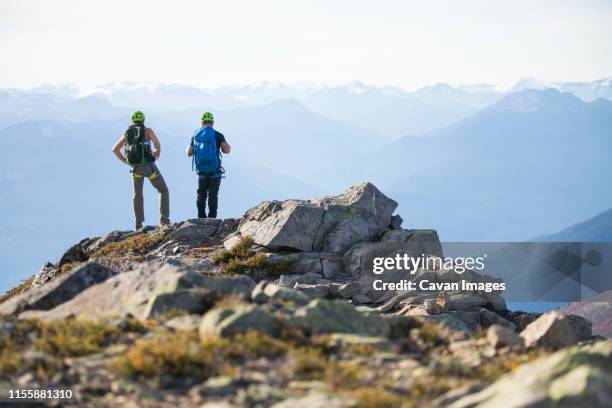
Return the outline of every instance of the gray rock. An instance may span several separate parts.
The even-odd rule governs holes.
[[[148,309],[146,318],[159,319],[163,319],[169,312],[178,311],[186,312],[192,314],[202,314],[211,308],[214,304],[218,297],[216,293],[204,288],[196,288],[194,289],[185,289],[172,292],[159,294],[153,298]]]
[[[222,219],[215,233],[215,239],[221,240],[225,240],[228,236],[235,233],[241,219],[233,218],[225,218],[227,219]]]
[[[205,218],[203,219],[191,219],[183,223],[170,234],[170,239],[181,242],[190,241],[200,241],[212,237],[215,233],[221,223],[221,219],[215,219]]]
[[[322,257],[326,255],[318,252],[305,252],[303,253],[298,253],[287,256],[279,257],[283,260],[288,260],[292,261],[289,273],[292,274],[302,275],[308,273],[315,273],[321,275],[322,273]]]
[[[324,251],[332,252],[343,253],[355,243],[369,241],[380,235],[383,230],[381,226],[377,224],[375,219],[352,218],[340,221],[326,236],[323,245]]]
[[[251,236],[257,244],[273,249],[296,249],[302,251],[314,251],[329,250],[341,252],[358,242],[372,238],[389,226],[393,212],[397,206],[396,202],[383,195],[376,187],[369,183],[364,183],[349,188],[345,193],[310,201],[294,200],[263,202],[246,213],[238,228],[241,235]]]
[[[355,303],[362,304],[368,304],[372,303],[372,299],[368,296],[360,293],[353,296],[352,299]]]
[[[342,257],[333,257],[329,256],[321,259],[322,274],[325,278],[330,279],[335,279],[339,277],[342,273]]]
[[[323,299],[329,297],[328,285],[324,284],[297,284],[296,289],[303,293],[311,299]]]
[[[320,206],[325,209],[322,225],[316,237],[314,246],[315,250],[323,250],[326,237],[340,222],[352,219],[359,219],[372,221],[383,230],[389,226],[393,212],[397,207],[397,203],[387,197],[382,193],[371,183],[363,183],[351,187],[345,192],[337,196],[331,196],[311,201],[315,204]],[[353,244],[360,242],[357,236]]]
[[[435,299],[426,299],[424,303],[424,307],[426,312],[430,315],[438,315],[443,312],[443,308],[439,305],[438,304]]]
[[[49,262],[47,262],[35,275],[29,288],[34,288],[43,284],[44,284],[53,279],[61,273],[61,268],[57,267]]]
[[[522,347],[524,343],[524,339],[511,329],[500,325],[494,324],[487,329],[486,338],[490,345],[496,348],[507,347]]]
[[[343,301],[335,300],[321,300],[317,299],[312,301],[307,305],[297,309],[291,322],[292,325],[305,329],[314,334],[335,333],[347,333],[383,337],[387,336],[389,332],[389,324],[384,320],[375,312],[365,312],[359,311],[353,306]]]
[[[527,313],[521,313],[516,319],[516,329],[518,332],[522,332],[527,326],[537,319],[537,317]]]
[[[125,238],[131,231],[112,231],[104,236],[92,242],[87,248],[87,253],[93,253],[102,248],[110,243],[119,241]]]
[[[16,327],[16,325],[13,321],[1,319],[3,318],[0,315],[0,341],[3,345],[5,341],[5,340],[9,339],[13,333]]]
[[[496,313],[490,311],[486,309],[481,309],[480,314],[480,322],[482,326],[486,328],[493,325],[499,325],[507,328],[513,331],[517,330],[516,329],[516,325]]]
[[[390,269],[379,275],[373,273],[374,258],[382,258],[399,256],[419,257],[423,254],[430,254],[442,257],[441,246],[434,231],[394,230],[386,233],[381,242],[372,242],[360,243],[353,246],[344,254],[343,259],[344,272],[351,275],[360,285],[360,293],[367,296],[375,303],[385,297],[390,297],[385,291],[376,291],[372,286],[375,280],[382,279],[386,282],[398,282],[404,279],[414,279],[416,275],[411,275],[410,271]]]
[[[465,395],[445,406],[452,408],[496,407],[608,407],[612,405],[612,341],[605,341],[582,347],[573,347],[561,350],[553,354],[523,365],[504,376],[481,391]]]
[[[584,340],[588,340],[592,335],[591,330],[591,322],[578,316],[572,315],[562,315],[555,311],[551,311],[541,316],[525,328],[520,334],[523,338],[527,347],[539,346],[556,348],[560,348],[570,346]]]
[[[470,333],[475,333],[481,331],[482,327],[480,323],[480,311],[448,311],[444,313],[464,322],[470,331]]]
[[[0,305],[0,314],[13,314],[28,310],[49,310],[72,299],[90,287],[105,281],[118,273],[95,262],[90,262],[86,264],[67,272],[62,275],[44,284],[31,289],[6,301]]]
[[[401,229],[401,224],[402,226],[403,221],[402,217],[399,215],[393,215],[391,218],[390,228],[393,230],[397,230]]]
[[[248,295],[255,285],[254,281],[247,276],[225,277],[206,276],[195,272],[188,268],[166,265],[160,266],[155,263],[147,263],[140,266],[135,270],[119,274],[101,283],[88,288],[69,301],[62,304],[46,312],[26,312],[27,317],[53,320],[74,316],[87,319],[99,319],[120,318],[129,314],[140,319],[145,319],[149,316],[158,296],[190,289],[204,288],[214,293],[225,294],[234,293]]]
[[[319,280],[323,278],[323,275],[322,275],[318,273],[311,272],[309,272],[299,276],[298,280],[298,283],[309,284],[313,284],[317,282]]]
[[[89,243],[89,239],[85,239],[69,248],[61,257],[59,262],[59,266],[70,263],[75,263],[87,261],[89,257],[82,245],[86,245]]]
[[[231,377],[227,376],[222,376],[218,377],[214,377],[210,378],[203,383],[197,386],[197,390],[201,396],[206,397],[221,397],[229,395],[234,394],[237,389],[238,384],[236,380]]]
[[[294,289],[287,288],[287,287],[271,283],[270,283],[265,286],[264,291],[265,296],[270,299],[274,302],[283,301],[289,301],[293,302],[298,305],[303,305],[309,302],[309,297],[305,294],[298,290]]]
[[[198,329],[203,316],[198,315],[186,314],[188,315],[177,316],[165,322],[165,326],[178,331],[190,331]]]
[[[247,212],[238,229],[241,235],[252,237],[255,243],[273,249],[291,248],[303,251],[313,251],[314,239],[321,224],[324,211],[323,209],[306,201],[288,200],[283,202],[275,201],[262,203]]]
[[[462,320],[453,315],[447,313],[443,313],[445,314],[435,315],[423,316],[424,319],[429,321],[433,323],[440,324],[444,326],[450,330],[464,333],[471,334],[472,332],[466,323]]]
[[[349,299],[356,295],[360,293],[361,289],[361,285],[359,283],[355,282],[350,282],[345,284],[344,284],[338,289],[339,293],[343,298],[348,299]]]
[[[336,395],[327,394],[320,391],[313,391],[303,396],[289,398],[271,406],[271,408],[351,408],[356,406],[355,400],[347,397],[343,397]]]
[[[343,284],[336,282],[330,282],[328,285],[328,289],[329,297],[334,298],[342,298],[342,297],[339,291]]]
[[[223,242],[225,249],[231,250],[241,239],[242,237],[240,233],[236,232],[227,236]]]
[[[262,308],[255,305],[241,304],[234,305],[213,309],[206,313],[203,318],[199,329],[200,337],[203,339],[213,336],[221,336],[225,337],[240,333],[244,333],[250,330],[256,331],[273,336],[278,335],[280,325],[273,316],[267,311]]]
[[[300,275],[281,275],[279,278],[278,283],[279,285],[286,286],[290,288],[293,288],[298,282]]]
[[[256,303],[266,303],[268,299],[268,296],[264,293],[264,289],[268,283],[269,282],[261,280],[255,287],[252,291],[250,296],[252,301]]]

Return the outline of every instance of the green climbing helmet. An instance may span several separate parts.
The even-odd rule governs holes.
[[[131,114],[131,118],[132,122],[142,122],[145,120],[145,116],[143,112],[141,111],[135,111]]]
[[[210,112],[204,112],[201,117],[201,121],[204,122],[213,122],[214,120],[214,115]]]

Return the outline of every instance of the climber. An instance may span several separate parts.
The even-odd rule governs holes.
[[[208,218],[217,218],[218,195],[221,179],[225,171],[221,165],[221,153],[229,154],[231,147],[227,142],[223,134],[213,129],[214,123],[214,118],[213,114],[209,112],[204,112],[201,117],[201,128],[196,130],[187,149],[188,158],[193,156],[192,167],[198,174],[197,206],[198,214],[198,218],[206,218],[206,204],[208,198]]]
[[[144,221],[143,187],[144,177],[148,178],[152,185],[160,193],[160,225],[169,225],[169,190],[154,161],[159,159],[161,151],[160,143],[153,130],[144,126],[145,115],[140,111],[134,111],[131,116],[132,123],[121,138],[116,142],[113,148],[113,152],[120,161],[132,167],[131,171],[133,180],[133,206],[136,230],[141,228]],[[151,152],[151,142],[155,148],[155,152]],[[121,151],[124,147],[125,157]]]

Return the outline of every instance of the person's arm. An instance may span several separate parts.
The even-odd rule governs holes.
[[[226,142],[222,142],[220,146],[221,150],[224,154],[229,154],[231,149],[231,146]]]
[[[124,163],[126,162],[126,158],[123,155],[121,151],[124,145],[125,141],[123,135],[116,143],[113,148],[112,152],[117,158],[119,160]]]
[[[161,152],[161,147],[160,143],[153,130],[147,127],[145,136],[152,142],[155,148],[155,152],[154,150],[153,155],[156,159],[159,159]]]
[[[191,157],[193,154],[193,146],[191,143],[186,150],[186,153],[188,157]]]
[[[225,154],[229,154],[230,153],[231,147],[227,142],[224,135],[220,132],[216,132],[217,142],[217,143],[220,148],[221,152]]]

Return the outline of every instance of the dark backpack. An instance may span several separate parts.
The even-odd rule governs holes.
[[[149,144],[146,143],[145,132],[145,125],[131,125],[126,131],[124,135],[125,141],[124,147],[126,159],[130,165],[143,165],[154,161],[154,157],[151,152]]]
[[[221,164],[216,137],[216,133],[212,127],[206,126],[196,131],[192,139],[193,153],[193,158],[192,167],[199,175],[209,176],[219,174],[221,170]]]

